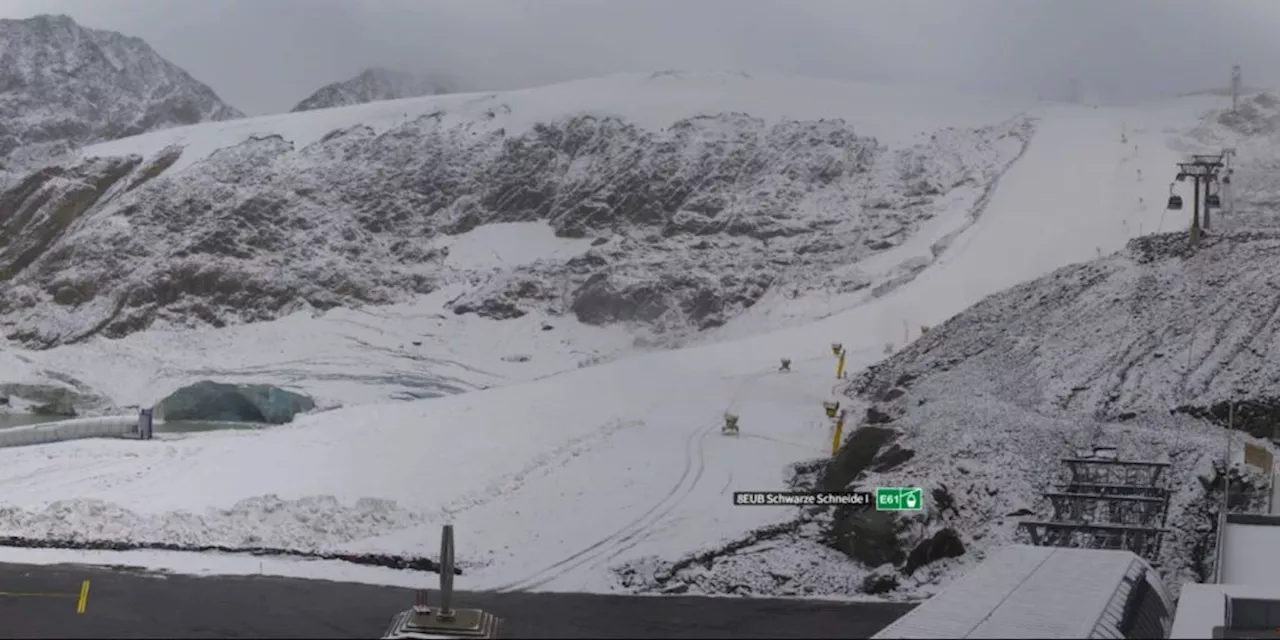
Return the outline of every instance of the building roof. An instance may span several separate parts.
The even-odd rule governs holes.
[[[1117,608],[1123,610],[1123,602],[1116,606],[1113,602],[1128,595],[1125,578],[1148,565],[1129,551],[1043,547],[1015,545],[1000,550],[915,609],[877,634],[874,638],[1079,638],[1097,637],[1096,631],[1105,616],[1118,624]]]
[[[1273,516],[1248,516],[1230,514],[1222,541],[1220,583],[1239,585],[1280,586],[1280,533],[1280,518]]]
[[[1271,600],[1280,600],[1280,585],[1203,584],[1199,583],[1185,583],[1181,590],[1170,638],[1200,639],[1213,637],[1213,628],[1225,625],[1226,597]]]

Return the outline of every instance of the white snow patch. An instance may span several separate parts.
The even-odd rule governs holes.
[[[466,233],[455,236],[446,236],[437,241],[437,247],[448,247],[448,255],[444,262],[448,266],[459,269],[484,270],[528,265],[541,260],[565,260],[586,251],[590,247],[591,239],[556,238],[553,227],[544,222],[523,222],[519,223],[497,223],[480,226]]]
[[[621,327],[588,327],[571,318],[532,313],[517,319],[498,321],[471,315],[457,316],[444,305],[459,292],[448,288],[403,304],[355,309],[334,309],[318,315],[302,311],[275,321],[200,330],[149,330],[118,339],[100,339],[38,352],[0,351],[0,358],[25,359],[27,378],[40,382],[39,369],[73,372],[80,381],[122,406],[151,406],[178,388],[206,379],[229,383],[267,383],[292,388],[313,396],[321,407],[439,396],[525,381],[590,364],[630,350],[632,340]],[[503,358],[517,352],[530,355],[527,361],[513,362]]]

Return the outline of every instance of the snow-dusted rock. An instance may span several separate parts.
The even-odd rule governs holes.
[[[212,90],[160,56],[141,39],[109,31],[84,28],[67,16],[42,15],[22,20],[0,20],[0,174],[8,173],[8,180],[15,180],[25,169],[33,169],[73,151],[79,145],[182,125],[243,117],[242,113],[224,103]],[[6,183],[5,175],[0,175],[0,187]]]
[[[1029,137],[1030,125],[1023,117],[976,129],[944,129],[908,148],[889,149],[840,120],[766,122],[746,114],[727,113],[682,119],[661,131],[648,130],[618,117],[576,115],[535,125],[519,134],[464,125],[444,126],[434,112],[380,132],[366,125],[340,129],[302,147],[280,136],[255,136],[194,162],[173,162],[174,147],[141,162],[113,193],[98,199],[36,256],[9,267],[0,295],[8,301],[0,316],[6,334],[41,347],[98,334],[120,336],[155,325],[219,325],[270,319],[292,310],[391,302],[460,282],[469,287],[453,310],[513,318],[529,308],[575,315],[585,323],[638,323],[646,331],[667,335],[716,325],[757,301],[768,288],[865,287],[856,272],[841,268],[896,245],[942,209],[973,202],[1016,156]],[[440,245],[485,224],[545,221],[564,239],[582,238],[588,250],[522,265],[458,266]],[[43,190],[9,191],[0,220],[23,208],[62,201]]]
[[[385,68],[370,68],[352,78],[324,86],[295,106],[290,112],[295,112],[353,105],[384,100],[391,100],[449,93],[457,91],[452,80],[439,76],[414,74]]]

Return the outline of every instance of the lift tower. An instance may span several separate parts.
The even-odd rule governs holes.
[[[1237,64],[1232,67],[1231,78],[1232,112],[1236,113],[1238,109],[1238,103],[1242,85],[1242,77],[1241,66]]]
[[[1194,183],[1193,215],[1190,232],[1190,241],[1193,248],[1198,246],[1202,232],[1201,219],[1202,197],[1204,208],[1204,228],[1211,228],[1211,217],[1210,210],[1221,206],[1221,198],[1213,189],[1219,182],[1219,173],[1224,169],[1223,154],[1214,155],[1193,155],[1190,161],[1178,163],[1179,171],[1174,179],[1178,182],[1183,182],[1190,178]],[[1166,207],[1170,210],[1179,210],[1183,208],[1182,198],[1172,192],[1175,185],[1171,184],[1169,201]]]

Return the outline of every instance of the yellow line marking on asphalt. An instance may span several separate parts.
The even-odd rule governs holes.
[[[90,584],[90,580],[84,580],[80,589],[76,613],[81,615],[85,612]]]
[[[30,592],[16,592],[0,591],[0,597],[65,597],[72,598],[78,595],[74,593],[52,593]]]

